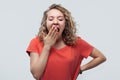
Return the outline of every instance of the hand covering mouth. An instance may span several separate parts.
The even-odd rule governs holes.
[[[57,26],[57,30],[59,33],[60,30]]]
[[[52,24],[52,26],[57,28],[57,32],[59,32],[60,31],[59,24]]]

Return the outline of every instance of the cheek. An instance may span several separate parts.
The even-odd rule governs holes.
[[[48,22],[46,22],[46,24],[48,31],[49,31],[52,23]]]
[[[62,31],[63,31],[65,27],[65,23],[62,23],[61,26]]]

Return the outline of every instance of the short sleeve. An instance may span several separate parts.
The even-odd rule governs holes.
[[[30,52],[34,52],[39,54],[39,48],[38,47],[39,41],[37,37],[36,37],[32,39],[29,44],[26,51],[28,54],[29,56],[30,54]]]
[[[84,40],[82,38],[78,37],[78,41],[79,45],[80,55],[86,58],[90,55],[93,50],[94,47],[90,44]]]

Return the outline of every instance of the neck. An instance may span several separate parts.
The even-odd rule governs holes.
[[[59,38],[56,42],[54,46],[54,47],[59,48],[63,47],[64,45],[65,47],[65,44],[62,38]]]
[[[62,38],[62,37],[58,39],[55,44],[59,44],[64,43],[63,39]]]

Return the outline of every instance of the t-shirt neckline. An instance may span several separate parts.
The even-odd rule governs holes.
[[[65,46],[59,49],[58,49],[54,47],[51,48],[54,49],[56,51],[63,51],[67,49],[68,47],[66,44]]]

